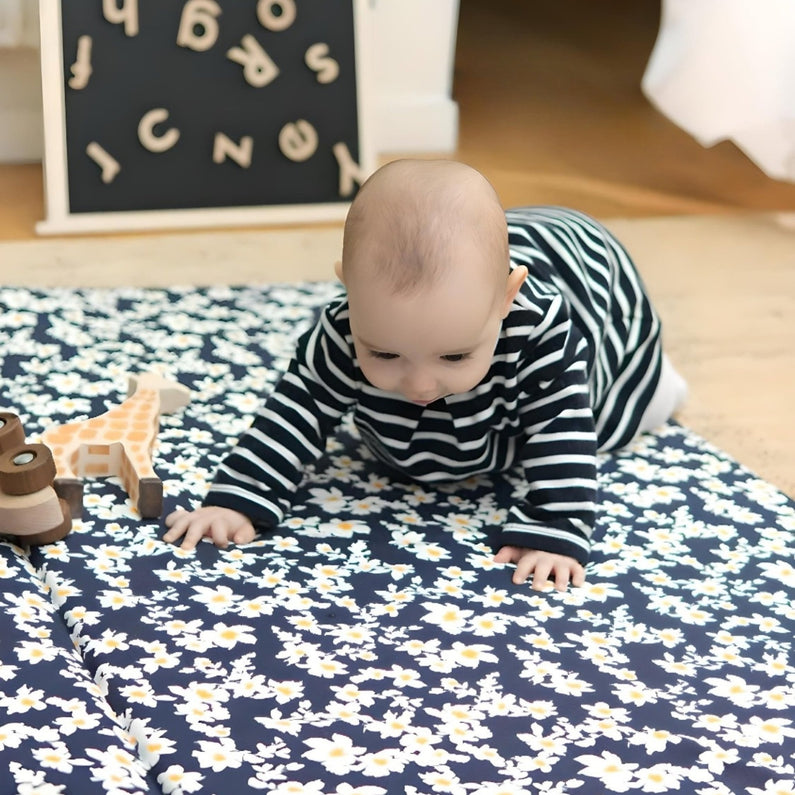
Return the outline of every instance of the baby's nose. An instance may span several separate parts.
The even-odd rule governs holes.
[[[411,399],[420,401],[434,397],[437,387],[437,382],[435,377],[429,370],[422,368],[414,368],[406,374],[403,384],[403,392]]]

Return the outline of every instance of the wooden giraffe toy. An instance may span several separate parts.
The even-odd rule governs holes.
[[[72,525],[70,509],[66,502],[58,497],[52,485],[56,470],[51,452],[44,444],[27,444],[20,419],[15,413],[0,412],[0,533],[11,536],[19,543],[33,546],[53,543],[63,538],[70,532]]]
[[[161,413],[171,413],[189,403],[190,393],[186,387],[152,372],[130,377],[128,396],[121,404],[98,416],[50,428],[42,434],[42,442],[51,448],[56,468],[54,483],[55,490],[69,505],[73,516],[82,516],[83,478],[115,476],[120,478],[129,497],[143,518],[157,518],[162,514],[163,486],[153,468],[151,456]]]

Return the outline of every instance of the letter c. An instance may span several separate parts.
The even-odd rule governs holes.
[[[158,124],[167,120],[169,115],[167,110],[163,108],[156,108],[146,113],[141,119],[138,126],[138,136],[142,145],[151,152],[162,153],[173,147],[177,142],[180,136],[179,129],[171,128],[160,136],[155,135],[153,128]]]

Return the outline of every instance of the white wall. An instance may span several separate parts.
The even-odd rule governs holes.
[[[19,161],[40,160],[43,147],[43,136],[41,112],[41,81],[39,67],[38,40],[38,17],[36,0],[0,0],[0,161]]]
[[[375,0],[375,60],[373,86],[376,96],[374,104],[373,133],[377,152],[449,152],[456,148],[458,132],[458,107],[452,98],[453,70],[457,28],[459,0]]]
[[[373,77],[371,85],[373,95],[372,138],[377,153],[450,152],[457,146],[458,108],[452,97],[453,69],[459,0],[367,0],[373,10]],[[36,0],[0,0],[0,162],[40,161],[43,149],[41,110],[41,82],[39,69]]]

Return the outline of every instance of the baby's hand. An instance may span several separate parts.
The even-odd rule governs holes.
[[[496,554],[494,560],[499,563],[515,563],[517,567],[511,580],[516,584],[522,584],[533,574],[532,589],[543,591],[551,575],[554,575],[554,584],[556,589],[560,591],[566,591],[570,580],[573,586],[583,586],[585,579],[584,567],[571,557],[514,546],[504,546]]]
[[[216,546],[224,548],[231,542],[238,544],[248,543],[254,539],[256,532],[250,520],[243,514],[228,508],[213,506],[205,506],[192,511],[177,510],[166,516],[165,523],[170,529],[163,537],[164,541],[171,543],[184,536],[181,548],[185,550],[193,549],[204,536],[211,537]]]

